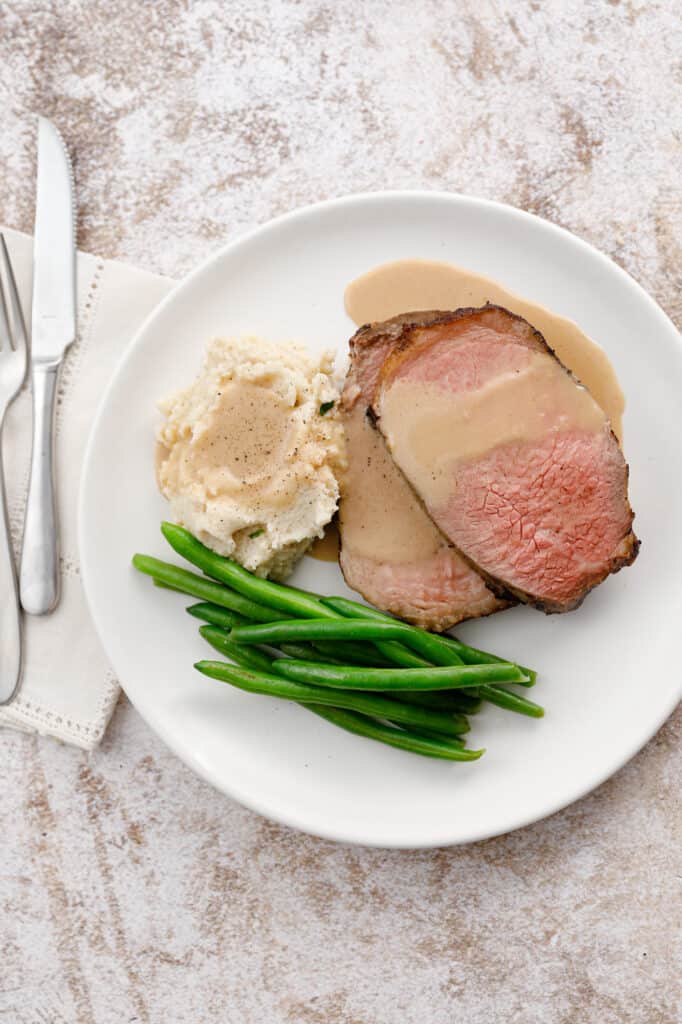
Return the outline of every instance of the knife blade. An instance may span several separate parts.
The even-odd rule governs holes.
[[[34,272],[32,306],[31,370],[33,393],[33,436],[29,490],[24,527],[20,574],[20,595],[23,609],[30,614],[41,615],[52,611],[59,601],[59,549],[53,462],[53,434],[56,385],[61,360],[76,334],[75,204],[73,174],[68,152],[56,127],[44,117],[39,117],[37,188],[34,240]]]

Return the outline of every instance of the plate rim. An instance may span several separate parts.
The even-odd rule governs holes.
[[[91,566],[83,555],[85,548],[85,511],[87,484],[97,436],[112,392],[142,338],[156,318],[213,265],[229,256],[236,249],[278,227],[312,215],[345,206],[388,201],[443,201],[456,206],[472,206],[495,211],[534,223],[549,234],[576,244],[618,276],[643,299],[664,330],[673,332],[682,350],[682,341],[675,325],[655,299],[624,268],[579,235],[538,215],[503,202],[446,190],[395,189],[353,193],[297,207],[243,232],[207,255],[195,268],[176,282],[145,318],[123,350],[98,404],[88,437],[81,469],[77,505],[77,539],[84,593],[91,620],[106,657],[115,672],[114,661],[91,595]],[[452,836],[447,827],[433,828],[418,842],[397,835],[381,840],[363,837],[349,829],[311,823],[294,813],[280,811],[266,800],[237,792],[238,788],[217,780],[194,753],[176,740],[176,734],[154,720],[128,692],[124,680],[117,680],[127,697],[148,726],[181,761],[216,790],[250,810],[277,823],[320,838],[344,844],[380,849],[428,849],[469,844],[508,834],[551,817],[596,790],[634,758],[655,735],[674,711],[682,696],[682,677],[676,691],[655,720],[655,724],[642,739],[613,758],[607,767],[586,785],[581,784],[549,805],[541,815],[533,812],[515,817],[499,827]]]

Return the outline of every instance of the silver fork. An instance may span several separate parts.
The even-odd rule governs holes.
[[[17,689],[21,673],[21,623],[16,572],[9,529],[2,462],[2,430],[7,409],[20,391],[26,375],[28,346],[26,332],[14,275],[4,237],[0,233],[0,706],[10,701]]]

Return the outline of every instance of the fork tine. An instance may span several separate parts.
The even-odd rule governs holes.
[[[0,288],[0,292],[3,292],[2,299],[3,312],[0,316],[5,321],[1,326],[7,328],[8,338],[10,347],[27,349],[27,335],[16,282],[4,235],[0,234],[0,258],[5,274],[11,312],[13,331],[9,327],[4,290]]]
[[[11,351],[13,347],[12,343],[12,339],[6,304],[2,278],[0,275],[0,353],[7,350]]]

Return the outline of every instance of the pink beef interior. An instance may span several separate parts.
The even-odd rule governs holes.
[[[626,484],[626,469],[606,432],[595,437],[569,433],[539,443],[510,446],[490,452],[486,457],[463,464],[457,475],[451,501],[438,520],[452,525],[459,545],[476,563],[517,591],[522,591],[545,603],[568,607],[574,604],[587,590],[611,571],[611,563],[621,558],[621,547],[630,531],[631,516],[623,496]]]
[[[403,339],[402,350],[385,360],[374,405],[380,428],[388,439],[392,456],[410,480],[434,521],[457,548],[487,576],[520,598],[555,612],[575,607],[590,588],[635,557],[638,545],[631,528],[633,516],[627,498],[627,466],[605,415],[597,430],[566,429],[566,418],[549,419],[544,436],[499,443],[490,450],[454,460],[445,491],[412,470],[405,439],[398,436],[384,417],[391,389],[403,386],[399,393],[404,404],[418,399],[424,387],[445,398],[455,410],[463,398],[504,376],[505,380],[542,360],[556,360],[542,338],[525,321],[495,306],[459,312],[448,321],[415,329]],[[570,377],[578,401],[585,402],[585,391]],[[565,379],[559,382],[566,394]]]
[[[441,547],[429,557],[405,563],[382,561],[363,556],[342,543],[340,565],[347,583],[373,605],[413,624],[439,632],[467,619],[488,615],[507,606],[508,602],[499,601],[488,588],[481,577],[444,541]]]

